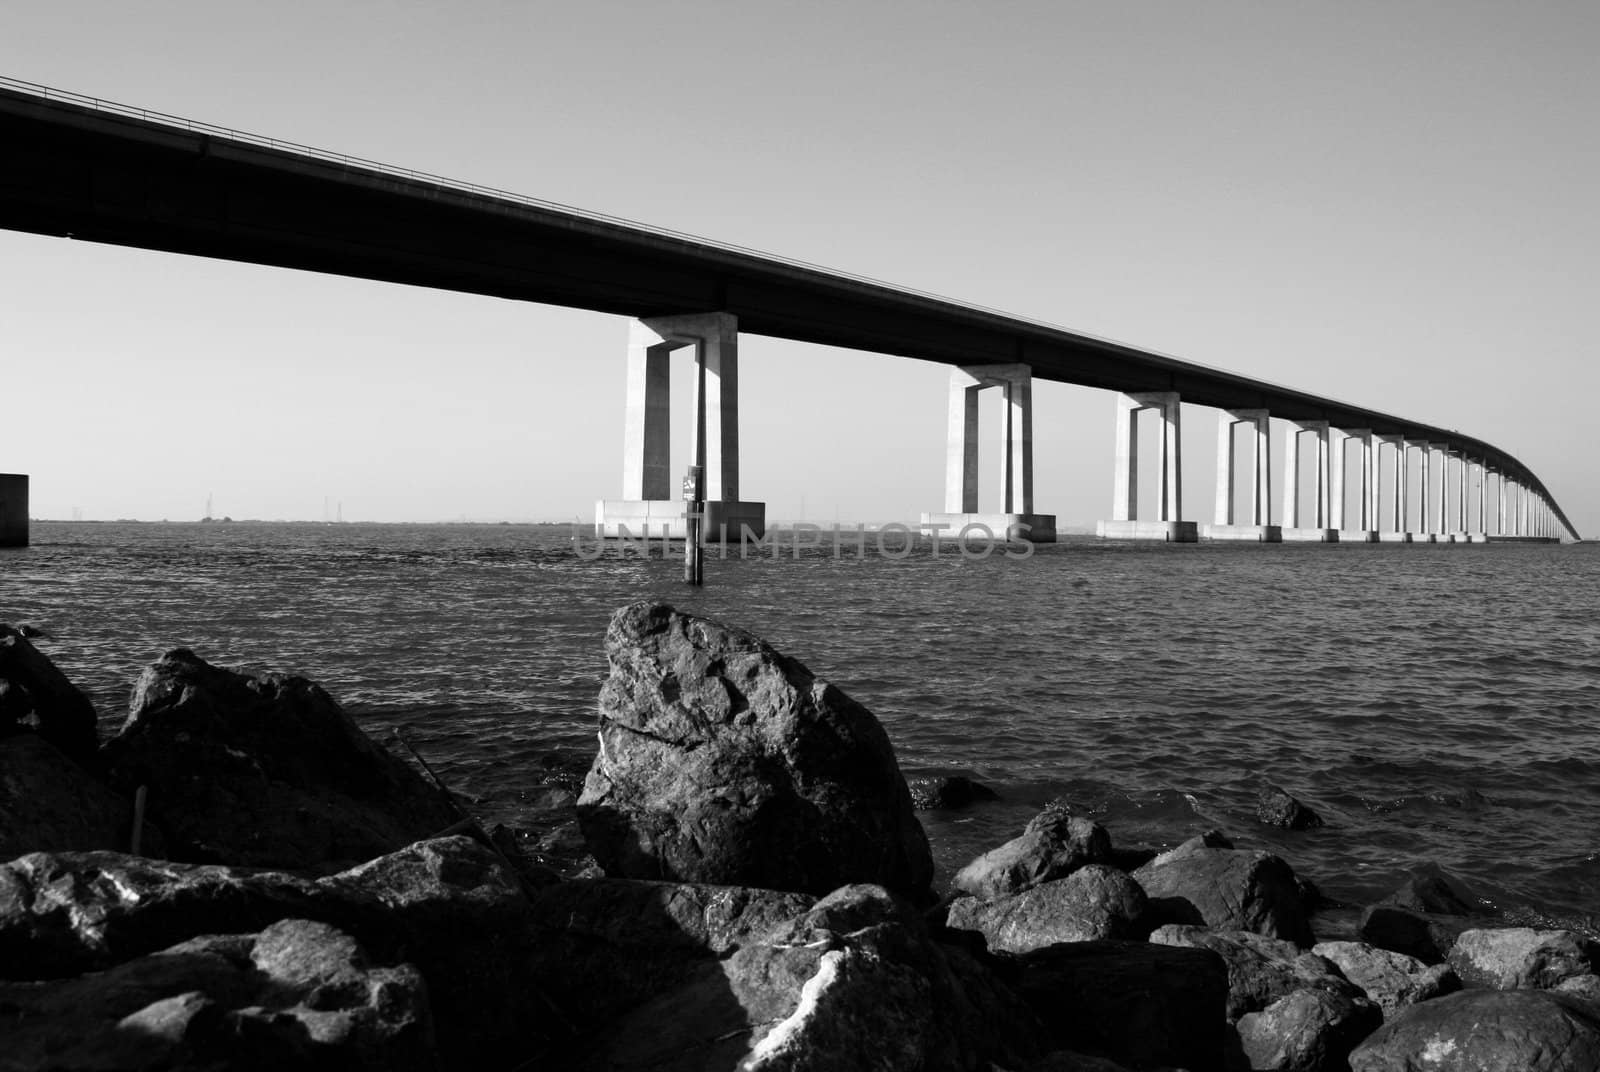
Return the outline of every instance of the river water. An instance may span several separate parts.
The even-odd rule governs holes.
[[[319,682],[378,738],[399,727],[442,776],[488,819],[538,829],[563,794],[549,787],[550,768],[581,766],[594,754],[595,698],[607,668],[601,642],[612,609],[651,597],[752,630],[866,704],[885,724],[907,777],[964,772],[997,790],[1003,799],[962,812],[922,813],[943,874],[1015,833],[1043,802],[1059,796],[1106,825],[1117,844],[1163,847],[1211,826],[1282,855],[1331,896],[1360,904],[1393,889],[1412,865],[1434,860],[1516,921],[1588,926],[1600,892],[1600,553],[1594,546],[1158,545],[1072,540],[1024,557],[967,555],[866,544],[708,561],[703,590],[683,586],[681,558],[645,557],[636,545],[585,558],[566,526],[472,525],[35,523],[31,548],[0,551],[0,620],[45,628],[40,646],[92,697],[108,734],[121,722],[133,680],[161,652],[181,645],[222,666],[300,673]],[[1326,828],[1295,833],[1263,827],[1252,816],[1263,779],[1287,787],[1326,818]]]

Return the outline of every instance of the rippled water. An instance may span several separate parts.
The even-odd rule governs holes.
[[[477,796],[490,819],[530,822],[542,801],[532,776],[548,753],[591,756],[605,622],[615,606],[653,596],[755,631],[862,701],[885,722],[907,775],[965,772],[998,789],[1004,800],[966,812],[923,815],[945,869],[1010,836],[1048,798],[1063,796],[1107,825],[1117,843],[1164,845],[1211,826],[1282,854],[1332,896],[1359,902],[1391,889],[1410,864],[1435,859],[1517,917],[1581,922],[1597,910],[1600,857],[1600,550],[1582,546],[1144,545],[1066,542],[1020,560],[914,552],[902,560],[856,551],[709,562],[703,591],[681,584],[681,560],[641,559],[636,550],[590,562],[575,555],[566,529],[524,526],[35,524],[34,547],[0,552],[0,621],[36,623],[52,634],[43,647],[92,697],[111,731],[140,669],[166,649],[185,645],[220,665],[299,672],[319,681],[378,736],[400,726],[453,787]],[[1327,828],[1295,834],[1261,827],[1251,815],[1261,779],[1279,782],[1323,813]]]

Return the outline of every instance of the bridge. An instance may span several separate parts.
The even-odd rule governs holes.
[[[1099,534],[1113,538],[1436,542],[1580,537],[1542,480],[1514,456],[1478,438],[1013,315],[746,249],[508,193],[0,77],[0,228],[613,313],[631,318],[621,496],[597,504],[597,532],[683,530],[668,465],[669,354],[683,348],[695,353],[709,531],[764,530],[764,503],[744,496],[739,474],[738,337],[748,333],[939,362],[951,366],[945,501],[922,522],[957,530],[976,523],[1043,542],[1055,539],[1055,517],[1035,510],[1032,467],[1033,380],[1057,381],[1114,391],[1116,452],[1112,506]],[[1179,433],[1185,403],[1218,409],[1218,468],[1213,522],[1203,525],[1184,516]],[[1003,394],[999,458],[1000,512],[978,512],[978,392],[993,387]],[[1271,501],[1272,418],[1282,431],[1283,500],[1275,513]],[[1141,466],[1139,414],[1159,421],[1158,456]],[[18,496],[25,538],[26,484],[1,495],[13,543]],[[1155,516],[1140,517],[1140,475],[1157,485]]]

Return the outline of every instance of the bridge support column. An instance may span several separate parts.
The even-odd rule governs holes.
[[[745,527],[754,535],[765,535],[765,503],[739,499],[739,461],[737,317],[722,312],[640,319],[630,326],[623,460],[623,499],[597,502],[595,535],[608,538],[651,535],[682,539],[686,536],[685,502],[674,494],[670,464],[670,353],[692,346],[705,395],[697,410],[704,413],[704,492],[706,503],[705,540],[738,539]],[[703,430],[696,428],[689,431],[698,440]]]
[[[1384,435],[1376,437],[1374,464],[1376,471],[1378,459],[1376,455],[1382,444],[1388,444],[1392,447],[1389,492],[1391,526],[1385,529],[1378,515],[1376,478],[1374,482],[1374,505],[1373,527],[1379,530],[1379,540],[1383,542],[1410,542],[1410,534],[1406,526],[1407,486],[1406,444],[1403,435]]]
[[[1176,542],[1195,542],[1198,537],[1198,524],[1181,520],[1181,403],[1177,392],[1148,392],[1116,395],[1116,457],[1112,519],[1098,523],[1097,532],[1103,538],[1138,539],[1158,539]],[[1147,409],[1158,410],[1161,422],[1161,463],[1158,475],[1157,520],[1145,521],[1138,519],[1138,440],[1137,413]]]
[[[16,547],[27,546],[29,542],[29,476],[20,474],[0,474],[0,547]]]
[[[1281,526],[1270,524],[1271,509],[1270,462],[1270,415],[1265,409],[1220,411],[1218,421],[1217,475],[1215,523],[1204,527],[1204,538],[1215,540],[1236,540],[1260,542],[1281,542]],[[1234,429],[1242,423],[1251,426],[1250,451],[1251,493],[1248,519],[1236,524],[1234,500],[1236,457]]]
[[[971,526],[982,526],[998,539],[1023,539],[1036,543],[1056,542],[1056,516],[1034,513],[1031,366],[1019,363],[952,368],[949,393],[945,509],[942,513],[923,513],[920,525],[938,535],[952,538]],[[979,392],[993,386],[1003,392],[999,463],[1000,511],[995,513],[979,513]]]
[[[1286,427],[1284,460],[1285,474],[1284,489],[1283,540],[1288,541],[1338,542],[1338,530],[1330,526],[1330,478],[1329,423],[1325,421],[1301,421],[1289,420]],[[1315,492],[1312,518],[1304,518],[1300,510],[1299,469],[1299,442],[1301,435],[1308,432],[1316,434]],[[1306,520],[1315,521],[1313,526],[1303,525]]]
[[[1376,516],[1376,462],[1373,435],[1369,428],[1339,430],[1339,439],[1334,449],[1333,459],[1332,524],[1340,533],[1339,539],[1343,542],[1377,542],[1379,538]],[[1358,474],[1359,489],[1356,518],[1346,517],[1346,489],[1348,453],[1346,446],[1348,439],[1360,442],[1361,452]],[[1355,519],[1356,525],[1347,524]]]

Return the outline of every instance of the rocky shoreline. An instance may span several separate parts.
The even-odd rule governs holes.
[[[1600,949],[1581,933],[1501,926],[1457,880],[1428,867],[1335,935],[1314,885],[1282,859],[1212,831],[1169,848],[1119,846],[1101,825],[1054,804],[939,888],[917,809],[979,807],[994,794],[964,778],[908,787],[881,724],[844,692],[750,634],[655,603],[622,607],[609,625],[597,749],[574,810],[592,865],[563,873],[525,856],[507,830],[485,831],[438,780],[369,739],[322,688],[300,677],[234,674],[178,649],[141,675],[120,732],[99,742],[94,709],[22,629],[0,627],[0,877],[0,1072],[16,1069],[913,1069],[987,1072],[1502,1069],[1591,1071],[1600,1067]],[[1259,821],[1304,830],[1321,821],[1287,792],[1264,787]]]

